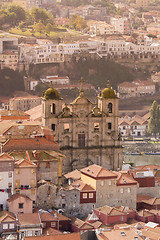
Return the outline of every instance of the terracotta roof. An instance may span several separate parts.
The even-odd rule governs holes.
[[[150,211],[145,209],[145,210],[138,211],[137,214],[137,215],[142,217],[146,217],[154,215],[154,214],[150,212]]]
[[[10,139],[3,144],[3,147],[7,147],[7,149],[10,148],[10,150],[16,150],[18,148],[19,150],[21,145],[25,150],[32,149],[43,149],[41,150],[45,149],[46,151],[46,146],[44,145],[47,145],[47,149],[49,148],[49,144],[52,150],[55,146],[55,150],[58,150],[59,146],[57,143],[49,141],[46,138],[42,137],[40,138],[36,138],[20,139]]]
[[[23,159],[15,161],[15,168],[18,167],[35,167],[36,169],[37,165],[36,164],[32,162],[25,159]]]
[[[49,235],[62,234],[62,232],[57,230],[58,229],[54,229],[50,227],[49,228],[45,228],[43,231],[43,235]]]
[[[71,223],[77,227],[81,230],[85,229],[84,230],[86,229],[91,230],[89,229],[94,229],[94,228],[91,224],[86,222],[74,217],[71,218]]]
[[[73,182],[69,188],[70,190],[73,189],[77,189],[84,192],[93,191],[95,191],[95,189],[89,185],[85,183],[80,180],[76,180],[78,181]]]
[[[147,200],[146,200],[141,201],[150,205],[160,205],[160,198],[151,198]]]
[[[32,108],[24,113],[26,113],[26,114],[30,115],[30,119],[34,121],[36,120],[37,122],[37,120],[41,121],[42,115],[42,104],[41,104],[37,106],[33,108]]]
[[[28,114],[22,111],[18,110],[2,110],[1,112],[0,110],[0,115],[3,116],[30,116]]]
[[[113,207],[112,207],[105,205],[105,206],[97,208],[95,210],[100,212],[104,214],[112,216],[123,215],[128,214],[124,212],[123,212],[117,208]]]
[[[64,176],[66,179],[70,179],[71,178],[75,180],[79,180],[81,177],[81,172],[80,171],[76,169],[77,170],[75,170],[64,175]]]
[[[147,200],[153,198],[151,196],[147,195],[137,195],[137,203],[140,202],[144,201],[142,200]]]
[[[7,222],[8,220],[8,222],[12,221],[16,221],[16,218],[14,214],[5,210],[4,211],[0,211],[0,222],[2,223],[3,222]]]
[[[38,213],[25,213],[21,214],[17,214],[17,218],[20,225],[33,225],[37,224],[36,225],[41,223],[40,218]]]
[[[39,215],[42,222],[49,221],[58,221],[57,218],[56,218],[50,213],[46,211],[39,214]]]
[[[67,217],[61,214],[54,210],[49,213],[52,214],[54,217],[56,213],[56,215],[58,220],[61,221],[70,221],[70,218]]]
[[[126,173],[120,172],[115,172],[117,175],[117,185],[137,185],[137,181],[135,180],[134,179],[132,176]]]
[[[1,153],[3,154],[0,154],[0,161],[5,161],[3,160],[8,161],[12,161],[10,160],[14,161],[13,156],[12,158],[9,154],[5,153]]]
[[[136,239],[137,236],[139,238],[136,240],[140,240],[144,239],[143,237],[139,236],[136,232],[131,229],[127,228],[124,228],[120,229],[113,229],[109,231],[108,229],[108,231],[102,230],[100,234],[96,233],[98,240],[125,240],[123,239],[127,240]]]
[[[113,178],[117,178],[117,175],[111,171],[108,170],[102,167],[95,164],[92,165],[85,168],[81,169],[81,173],[82,173],[89,176],[93,178],[104,178],[102,179],[106,178],[104,179],[110,178],[108,179]]]
[[[46,236],[48,235],[40,236],[28,237],[24,237],[24,240],[81,240],[80,235],[80,233],[69,233],[65,234],[58,234],[50,235]]]
[[[140,166],[136,166],[135,169],[138,170],[155,170],[160,169],[160,165],[142,165]]]
[[[27,196],[20,194],[14,194],[8,199],[7,200],[8,202],[12,202],[17,199],[20,198],[22,198],[32,201],[34,200],[31,199]]]

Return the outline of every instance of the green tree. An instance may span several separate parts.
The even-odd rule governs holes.
[[[160,133],[160,107],[157,102],[158,101],[154,101],[151,107],[150,112],[150,118],[149,127],[149,131],[150,133],[155,135],[155,138],[157,134]]]
[[[15,14],[16,18],[15,19],[15,25],[17,25],[20,23],[18,22],[25,21],[26,17],[26,13],[24,9],[18,5],[9,5],[8,9],[7,9],[10,14]]]
[[[52,32],[54,30],[54,26],[50,23],[48,23],[45,28],[45,31],[48,33]]]
[[[54,19],[53,15],[49,12],[48,12],[44,9],[39,8],[37,7],[33,7],[30,12],[32,20],[35,22],[41,22],[46,25],[48,23],[54,24]]]
[[[86,22],[82,17],[78,16],[77,17],[75,20],[75,26],[76,30],[77,30],[81,31],[87,27],[87,23]]]
[[[69,19],[69,24],[70,28],[75,28],[76,24],[75,22],[77,17],[77,15],[72,15]]]
[[[34,28],[35,32],[44,33],[45,31],[45,25],[44,27],[43,23],[39,22],[40,23],[36,23],[34,26]]]

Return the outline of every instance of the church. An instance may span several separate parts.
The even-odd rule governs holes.
[[[118,131],[118,104],[119,100],[117,94],[110,86],[109,81],[106,88],[99,93],[96,100],[96,104],[91,102],[85,95],[81,84],[79,95],[72,103],[63,105],[65,104],[58,91],[52,87],[46,90],[42,98],[42,121],[43,125],[53,130],[54,134],[54,140],[59,143],[61,151],[66,157],[64,164],[64,173],[77,169],[81,169],[92,164],[97,164],[110,170],[114,170],[121,169],[122,165],[122,144],[120,135]]]

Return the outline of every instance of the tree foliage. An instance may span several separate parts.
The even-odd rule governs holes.
[[[158,134],[160,134],[160,107],[157,102],[158,101],[154,101],[150,110],[150,118],[149,127],[149,131],[150,133],[155,135],[156,136]]]
[[[73,28],[79,31],[81,31],[87,27],[87,22],[81,17],[76,15],[72,15],[69,20],[69,24],[70,28]]]
[[[46,25],[48,23],[54,24],[52,23],[54,23],[54,19],[52,14],[49,12],[48,12],[44,9],[42,9],[38,7],[33,7],[30,12],[32,20],[34,21],[32,22],[37,22],[35,23],[41,22]]]
[[[3,96],[10,96],[12,95],[14,91],[20,90],[24,90],[23,73],[19,73],[18,71],[15,71],[11,69],[7,68],[0,70],[0,95]]]

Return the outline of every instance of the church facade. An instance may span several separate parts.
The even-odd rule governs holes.
[[[108,83],[106,88],[97,96],[97,104],[93,104],[84,94],[82,87],[81,87],[79,95],[71,104],[63,106],[63,102],[57,90],[51,87],[47,90],[42,98],[42,122],[44,126],[51,128],[54,132],[54,140],[59,143],[61,151],[66,157],[64,164],[64,172],[68,172],[75,169],[80,169],[95,163],[105,168],[112,170],[122,169],[122,143],[118,131],[118,98],[114,90],[110,87]]]

